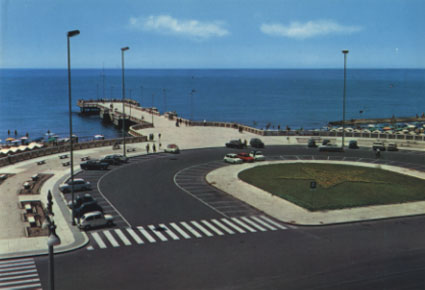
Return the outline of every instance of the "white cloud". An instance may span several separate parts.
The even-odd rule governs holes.
[[[223,26],[223,22],[216,21],[214,22],[203,22],[196,20],[180,20],[167,15],[160,15],[156,16],[152,15],[148,17],[130,17],[130,27],[142,30],[148,31],[193,37],[200,39],[206,39],[212,37],[220,37],[228,35],[229,33]]]
[[[320,20],[318,21],[309,21],[305,23],[296,22],[292,22],[288,25],[283,25],[279,23],[275,23],[269,24],[263,23],[260,28],[262,32],[268,35],[275,36],[287,37],[291,38],[304,39],[319,36],[333,34],[349,34],[363,30],[361,26],[346,26],[339,24],[334,21],[330,20]]]

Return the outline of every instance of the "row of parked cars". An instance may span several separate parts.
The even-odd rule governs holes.
[[[100,159],[93,159],[87,160],[81,163],[80,165],[81,169],[88,170],[107,170],[110,165],[118,165],[129,162],[128,161],[128,157],[125,156],[121,154],[109,154],[111,155],[107,155]]]
[[[240,149],[247,148],[247,144],[246,142],[242,142],[239,138],[239,140],[232,140],[226,143],[225,146],[229,148],[233,148]],[[258,138],[252,138],[249,143],[251,147],[256,148],[264,148],[264,143]]]
[[[240,164],[244,162],[264,161],[265,157],[261,151],[257,151],[255,150],[248,153],[244,152],[238,153],[230,153],[226,154],[223,160],[228,163],[235,164]]]
[[[316,140],[314,139],[309,139],[308,144],[307,146],[311,148],[319,147],[319,152],[320,151],[329,151],[338,152],[343,151],[341,146],[335,145],[337,144],[332,144],[329,139],[325,139],[323,140],[321,145],[319,146],[316,144]],[[384,150],[393,151],[398,151],[398,146],[394,143],[389,143],[387,147],[383,142],[374,142],[371,148],[375,151],[379,149],[381,151],[386,151]],[[349,149],[357,149],[359,148],[358,144],[356,140],[350,140],[348,146]]]

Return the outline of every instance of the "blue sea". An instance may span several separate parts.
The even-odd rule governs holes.
[[[187,69],[127,69],[125,73],[126,97],[136,100],[144,107],[157,107],[161,113],[168,111],[175,111],[182,117],[197,120],[204,120],[236,122],[263,129],[270,122],[270,128],[285,127],[310,129],[321,128],[331,121],[342,119],[343,69],[224,69],[207,69],[203,70]],[[44,136],[48,130],[62,137],[67,137],[69,133],[67,69],[0,69],[0,140],[7,138],[9,129],[13,138],[16,129],[18,137],[28,134],[33,138]],[[425,70],[409,69],[347,69],[346,118],[375,118],[397,116],[414,116],[425,111]],[[96,134],[102,134],[109,138],[120,136],[120,131],[111,125],[103,125],[98,116],[80,116],[76,103],[78,99],[122,98],[121,69],[72,69],[73,130],[79,137],[90,138]]]

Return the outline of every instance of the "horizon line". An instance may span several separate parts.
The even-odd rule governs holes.
[[[336,70],[345,69],[342,67],[320,67],[290,68],[271,68],[263,67],[254,68],[233,67],[225,68],[227,67],[219,68],[196,68],[192,67],[184,68],[175,68],[171,67],[169,68],[126,68],[126,70]],[[355,67],[349,68],[346,69],[353,70],[374,70],[378,69],[383,70],[399,70],[397,69],[406,70],[424,70],[425,68],[403,67]],[[52,67],[48,68],[38,67],[4,67],[0,69],[1,70],[67,70],[67,67]],[[119,67],[74,67],[71,69],[86,70],[100,70],[104,69],[111,70],[120,70],[123,68]]]

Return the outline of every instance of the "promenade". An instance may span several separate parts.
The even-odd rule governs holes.
[[[61,238],[62,244],[55,248],[55,252],[64,252],[83,247],[88,241],[87,235],[71,225],[71,212],[60,194],[52,190],[69,176],[70,168],[62,165],[63,161],[59,157],[61,153],[32,159],[6,166],[0,168],[0,174],[15,174],[4,181],[0,186],[0,259],[5,258],[47,254],[46,237],[26,237],[24,227],[28,224],[22,220],[23,210],[17,206],[21,201],[30,200],[40,200],[45,204],[47,200],[47,194],[49,190],[53,191],[54,199],[53,211],[58,234]],[[139,143],[127,144],[127,148],[136,150],[127,154],[129,157],[146,154],[146,144],[150,143],[150,149],[154,143],[158,152],[163,151],[166,145],[174,143],[178,145],[182,150],[198,148],[223,147],[225,143],[232,139],[249,140],[259,135],[237,129],[207,126],[187,126],[183,124],[177,127],[175,121],[165,116],[153,115],[153,121],[154,127],[134,130],[137,134],[148,136],[153,134],[154,140]],[[320,218],[316,215],[311,215],[291,204],[282,200],[285,207],[277,208],[278,203],[270,202],[269,195],[249,187],[247,193],[252,193],[256,198],[252,200],[241,198],[280,220],[289,223],[296,221],[297,224],[329,224],[341,222],[354,221],[343,217],[351,216],[352,210],[335,211],[330,215],[322,212]],[[212,173],[219,188],[232,194],[236,194],[246,187],[241,186],[241,181],[235,178],[235,167],[225,167]],[[39,196],[18,195],[17,191],[21,189],[24,182],[39,173],[54,174],[42,187]],[[112,150],[112,146],[107,146],[74,151],[75,172],[78,172],[81,158],[87,156],[98,158],[110,153],[121,153],[122,150]],[[292,136],[288,137],[278,136],[260,136],[266,146],[273,145],[306,145],[309,137]],[[393,208],[389,205],[388,210],[384,211],[377,217],[365,211],[356,216],[356,220],[365,220],[373,218],[384,218],[393,216]],[[413,208],[416,215],[425,211],[425,203],[411,203],[402,214],[409,214]],[[142,110],[136,110],[131,113],[142,119],[152,122],[152,114]],[[364,146],[369,146],[373,140],[367,139],[359,139],[359,145]],[[45,160],[45,165],[36,165],[39,160]],[[286,211],[285,215],[281,215],[282,208]],[[334,138],[337,144],[341,139]]]

